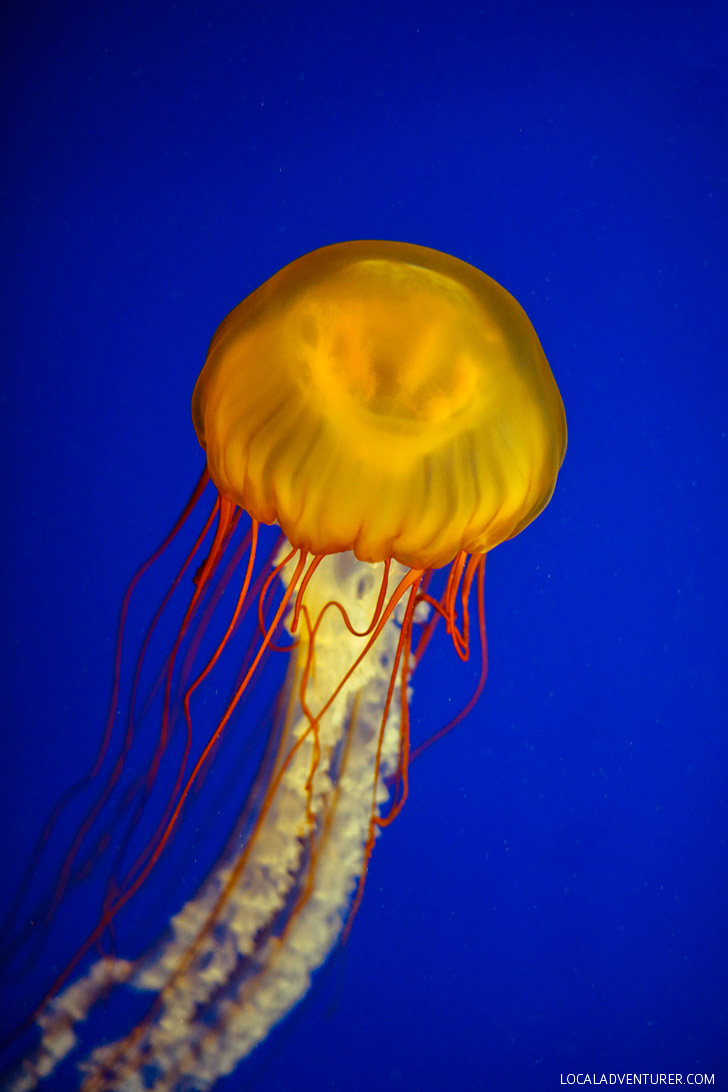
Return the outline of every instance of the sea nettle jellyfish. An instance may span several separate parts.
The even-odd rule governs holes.
[[[14,1092],[33,1088],[75,1050],[85,1090],[208,1088],[238,1065],[299,1000],[356,913],[377,834],[400,812],[408,792],[410,679],[438,625],[446,629],[460,659],[467,659],[473,631],[482,651],[479,694],[486,670],[483,582],[486,553],[533,521],[551,497],[567,443],[564,407],[538,338],[520,305],[495,281],[453,256],[398,242],[357,241],[322,248],[286,266],[233,310],[215,333],[191,402],[195,430],[207,457],[206,470],[170,540],[201,506],[209,481],[216,490],[213,506],[169,593],[194,578],[191,596],[146,699],[140,693],[140,678],[151,635],[168,607],[165,599],[147,634],[130,688],[127,735],[103,788],[75,835],[45,916],[50,920],[79,876],[83,847],[112,805],[139,722],[148,724],[148,708],[158,708],[156,740],[146,774],[128,799],[143,813],[172,738],[182,741],[173,788],[132,863],[115,865],[97,923],[33,1015],[40,1039],[13,1079]],[[151,885],[224,735],[250,731],[264,670],[285,655],[289,663],[239,823],[216,867],[153,948],[127,960],[107,943],[122,910],[143,885]],[[147,996],[143,1012],[117,1039],[89,1051],[79,1047],[79,1026],[117,990]],[[103,768],[119,715],[122,668],[121,640],[131,592],[168,543],[136,575],[123,606],[111,714],[94,775]],[[222,664],[233,654],[235,669],[214,722],[199,728],[209,708],[201,696],[223,688]],[[281,538],[264,549],[262,525],[277,525]],[[101,859],[106,842],[98,836],[94,856]],[[213,618],[219,625],[213,646],[208,642]]]

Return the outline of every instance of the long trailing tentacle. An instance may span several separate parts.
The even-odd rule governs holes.
[[[126,623],[132,596],[145,575],[165,553],[177,537],[196,508],[209,482],[209,473],[205,468],[175,524],[157,548],[138,569],[127,586],[121,605],[115,645],[111,695],[103,734],[92,766],[84,776],[68,788],[56,804],[30,857],[13,899],[3,919],[0,934],[5,939],[0,954],[0,964],[10,961],[25,944],[34,926],[32,922],[40,920],[47,924],[72,878],[73,865],[84,837],[109,795],[108,779],[101,800],[87,816],[66,855],[48,905],[42,912],[30,915],[19,931],[13,927],[17,919],[33,878],[37,872],[42,854],[61,817],[73,800],[96,780],[104,764],[110,748],[117,715]],[[184,570],[184,565],[168,594],[177,586]]]

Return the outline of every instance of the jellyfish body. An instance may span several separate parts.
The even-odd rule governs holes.
[[[494,280],[460,260],[426,248],[401,243],[360,241],[329,246],[299,259],[273,277],[230,313],[214,336],[193,397],[193,420],[218,492],[264,523],[278,522],[289,541],[318,555],[349,550],[365,561],[394,558],[412,569],[448,565],[460,551],[480,555],[519,531],[549,502],[566,446],[564,407],[538,338],[520,305]]]
[[[190,698],[209,679],[244,616],[257,608],[260,618],[225,709],[195,761],[184,768],[157,832],[128,879],[108,897],[97,925],[35,1015],[41,1042],[14,1077],[14,1092],[32,1088],[76,1047],[78,1026],[114,986],[146,993],[152,999],[146,1016],[115,1041],[96,1048],[81,1063],[85,1090],[208,1088],[240,1062],[304,994],[357,908],[376,835],[400,811],[408,792],[410,677],[438,622],[445,626],[463,660],[470,650],[470,592],[477,587],[479,630],[484,645],[482,584],[485,552],[522,529],[548,503],[564,453],[567,432],[561,399],[535,332],[517,302],[487,276],[448,255],[399,242],[355,242],[323,248],[287,266],[231,312],[214,336],[193,399],[193,419],[217,496],[213,512],[217,527],[178,636],[167,660],[162,740],[167,740],[176,712],[190,724]],[[261,767],[239,828],[211,876],[171,922],[169,933],[139,959],[100,958],[75,982],[71,977],[126,903],[150,877],[217,742],[242,709],[283,624],[293,638],[284,693],[278,705],[270,753]],[[221,575],[242,510],[250,522],[237,572],[237,602],[222,639],[203,669],[184,667],[175,698],[175,665],[180,658],[191,664],[208,615],[202,605]],[[259,590],[253,587],[259,524],[276,522],[288,540],[260,569]],[[429,588],[434,568],[449,566],[439,598]],[[264,598],[277,586],[278,598],[265,615]]]

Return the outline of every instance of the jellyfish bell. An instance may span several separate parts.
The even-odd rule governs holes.
[[[290,542],[317,555],[352,550],[360,560],[371,562],[393,557],[408,567],[424,569],[449,564],[460,551],[481,554],[520,531],[548,503],[565,450],[565,417],[559,393],[535,331],[518,303],[492,279],[455,257],[405,243],[360,241],[334,245],[313,252],[288,265],[235,308],[216,331],[192,400],[193,421],[217,490],[262,523],[278,522]]]
[[[194,589],[160,674],[161,726],[151,768],[155,769],[172,734],[185,725],[187,744],[164,814],[132,866],[113,878],[97,924],[34,1013],[40,1041],[13,1078],[15,1092],[33,1088],[79,1045],[79,1029],[97,1003],[116,988],[148,996],[147,1013],[116,1038],[80,1057],[85,1089],[207,1088],[235,1068],[304,995],[314,974],[354,919],[377,834],[398,814],[408,795],[410,679],[437,626],[445,627],[460,658],[467,659],[471,642],[471,599],[475,596],[482,658],[478,697],[486,671],[483,578],[486,552],[526,527],[550,499],[567,442],[563,404],[537,336],[519,304],[492,279],[460,260],[427,248],[397,242],[359,241],[324,247],[289,264],[235,308],[216,331],[192,399],[193,420],[208,466],[179,525],[199,506],[208,477],[216,491],[213,508],[173,587],[196,559]],[[174,917],[166,934],[140,957],[90,956],[113,922],[157,867],[224,732],[239,729],[268,657],[280,655],[281,630],[288,631],[288,666],[270,737],[234,837],[201,888]],[[242,632],[245,636],[222,712],[199,740],[199,719],[192,725],[195,694],[212,684]],[[232,588],[234,604],[211,653],[199,652],[211,620]],[[83,826],[68,854],[56,897],[67,887],[90,822]],[[277,524],[285,538],[265,556],[260,545],[262,524]],[[94,809],[94,818],[107,806],[115,784],[113,774]],[[140,665],[134,675],[129,723],[132,728]],[[115,719],[119,689],[118,656],[110,725]]]

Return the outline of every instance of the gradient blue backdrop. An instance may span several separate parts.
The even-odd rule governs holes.
[[[11,4],[4,17],[4,203],[2,445],[3,748],[0,770],[2,896],[7,899],[57,794],[89,760],[103,723],[118,606],[128,577],[170,526],[203,465],[188,415],[190,393],[213,329],[232,306],[282,265],[315,246],[358,237],[404,239],[451,252],[494,275],[523,303],[537,329],[563,394],[570,430],[567,456],[552,504],[536,524],[490,557],[486,583],[492,673],[478,713],[413,767],[410,802],[378,846],[346,957],[226,1089],[554,1090],[569,1071],[707,1072],[728,1088],[726,713],[726,82],[726,17],[720,3],[653,5],[228,3]],[[418,687],[414,729],[426,735],[430,699],[460,692],[461,668],[440,649]]]

